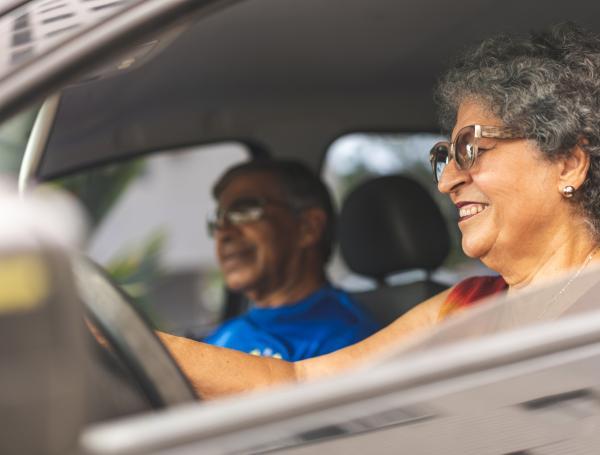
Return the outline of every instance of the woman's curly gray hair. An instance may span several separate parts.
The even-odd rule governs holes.
[[[503,35],[486,40],[476,48],[464,53],[439,82],[436,97],[439,107],[441,127],[448,133],[455,123],[459,105],[464,101],[475,101],[488,107],[507,126],[519,128],[528,139],[534,140],[549,160],[567,154],[578,143],[590,154],[591,162],[587,178],[572,200],[578,206],[589,223],[596,238],[600,239],[600,38],[569,22],[540,33],[533,33],[527,38],[514,37]]]

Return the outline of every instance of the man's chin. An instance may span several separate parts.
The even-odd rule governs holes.
[[[228,289],[235,292],[239,292],[243,293],[252,288],[252,284],[256,281],[252,277],[245,274],[233,273],[225,276],[225,283]]]

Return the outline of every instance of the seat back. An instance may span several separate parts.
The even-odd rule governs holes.
[[[353,272],[373,279],[378,283],[378,287],[371,291],[355,293],[354,297],[368,309],[380,323],[387,324],[419,303],[440,292],[448,286],[430,280],[430,273],[441,265],[449,253],[450,241],[447,225],[438,206],[431,196],[420,184],[405,176],[395,175],[372,179],[357,187],[345,200],[340,214],[339,229],[339,240],[342,257]],[[391,286],[385,280],[391,275],[415,269],[425,270],[426,278],[413,283]]]
[[[72,228],[67,222],[68,217],[52,218],[42,205],[19,201],[16,195],[5,194],[0,187],[0,211],[3,215],[0,230],[0,369],[0,423],[2,430],[0,441],[0,454],[56,454],[75,453],[79,434],[86,420],[86,387],[84,365],[86,348],[81,309],[77,300],[68,252],[52,238]]]

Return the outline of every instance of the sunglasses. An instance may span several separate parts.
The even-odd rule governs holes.
[[[446,167],[453,158],[458,168],[462,170],[470,169],[474,164],[479,155],[492,147],[481,144],[481,138],[506,139],[513,139],[522,138],[522,132],[517,129],[509,127],[483,126],[481,125],[472,125],[464,127],[460,130],[452,142],[445,141],[436,143],[430,151],[429,157],[435,182],[438,183]]]
[[[264,217],[265,211],[267,205],[275,205],[287,208],[290,208],[289,204],[282,201],[273,200],[256,197],[243,197],[232,202],[226,209],[218,208],[213,215],[209,215],[207,222],[207,229],[209,236],[213,237],[218,229],[222,229],[226,223],[235,226],[247,224],[258,221]]]

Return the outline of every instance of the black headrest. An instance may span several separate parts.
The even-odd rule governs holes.
[[[394,175],[372,179],[357,187],[346,199],[341,210],[339,224],[339,239],[342,256],[350,269],[356,273],[378,279],[382,279],[391,274],[411,269],[424,269],[430,271],[440,266],[448,254],[450,241],[447,226],[438,206],[427,191],[415,181],[401,175]]]

